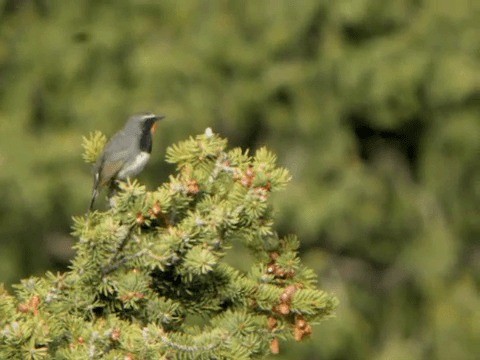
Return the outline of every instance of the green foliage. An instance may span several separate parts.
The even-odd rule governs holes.
[[[227,142],[207,129],[206,133],[173,146],[167,150],[168,160],[177,165],[177,173],[154,191],[148,191],[136,181],[123,183],[113,199],[113,207],[106,211],[95,211],[85,217],[74,217],[73,235],[78,238],[75,257],[68,272],[27,279],[15,286],[14,297],[0,288],[0,358],[18,359],[113,359],[117,358],[140,359],[247,359],[263,357],[270,351],[270,343],[286,338],[294,338],[299,341],[311,334],[311,322],[323,319],[333,314],[337,304],[336,298],[317,289],[310,269],[302,266],[297,256],[298,240],[292,236],[280,239],[273,229],[272,209],[267,204],[270,194],[284,187],[290,178],[287,170],[276,167],[274,155],[263,147],[252,157],[238,149],[226,151]],[[250,248],[256,260],[251,272],[241,272],[225,262],[225,254],[241,242]],[[105,136],[98,132],[84,140],[85,160],[91,162]],[[201,322],[199,326],[190,323],[195,315]]]
[[[82,141],[82,147],[85,149],[82,156],[84,161],[88,163],[95,163],[104,147],[107,141],[107,139],[105,135],[99,131],[94,132],[90,133],[88,138],[83,136]]]

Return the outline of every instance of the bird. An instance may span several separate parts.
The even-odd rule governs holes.
[[[143,113],[130,116],[122,129],[112,136],[105,146],[101,154],[93,167],[94,180],[91,200],[88,212],[92,210],[95,201],[101,188],[107,185],[112,189],[114,189],[118,180],[122,181],[139,174],[143,169],[149,160],[152,149],[152,135],[155,131],[157,122],[165,117],[164,115],[156,115],[152,113]]]

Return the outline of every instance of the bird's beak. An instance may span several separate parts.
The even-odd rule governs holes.
[[[157,121],[158,121],[164,118],[166,116],[162,115],[155,115],[153,119],[154,119],[154,122],[151,128],[151,133],[154,134],[156,130],[157,126]]]

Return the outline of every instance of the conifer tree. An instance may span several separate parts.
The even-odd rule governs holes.
[[[262,147],[253,156],[238,148],[226,151],[227,141],[207,129],[206,133],[169,147],[166,161],[176,164],[177,172],[155,190],[150,192],[136,180],[120,183],[120,191],[113,196],[111,208],[74,218],[73,234],[78,240],[75,246],[76,254],[68,272],[29,278],[16,285],[12,294],[0,287],[0,359],[242,359],[259,358],[269,353],[279,352],[279,339],[293,338],[299,342],[312,332],[312,324],[333,314],[337,299],[316,288],[316,274],[301,263],[297,251],[299,243],[295,236],[280,238],[273,229],[272,207],[269,203],[270,194],[283,188],[289,180],[288,171],[275,165],[275,155]],[[256,260],[247,274],[224,262],[224,255],[239,243],[244,244]],[[84,139],[84,160],[94,162],[105,143],[105,137],[97,132]]]

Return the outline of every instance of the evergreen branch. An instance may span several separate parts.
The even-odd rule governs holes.
[[[14,358],[19,352],[64,359],[133,358],[159,359],[170,356],[185,359],[212,358],[248,359],[265,356],[269,348],[275,353],[279,351],[278,338],[293,338],[298,341],[312,333],[312,321],[329,318],[337,305],[335,297],[316,289],[316,273],[302,264],[298,255],[299,241],[292,235],[280,240],[273,229],[273,209],[268,203],[270,192],[281,189],[289,179],[288,171],[275,166],[275,155],[262,148],[252,157],[240,149],[225,150],[227,141],[210,131],[169,148],[167,160],[177,164],[177,173],[155,191],[149,191],[137,181],[120,183],[115,206],[105,212],[95,211],[85,218],[74,218],[73,235],[81,239],[75,245],[77,253],[67,274],[28,279],[17,286],[15,296],[10,296],[0,287],[0,359]],[[244,273],[225,263],[223,258],[230,247],[242,242],[255,258],[250,272]],[[201,329],[185,320],[190,315],[202,317],[206,322]],[[93,149],[102,139],[91,135],[89,160],[93,160]]]
[[[134,254],[127,256],[125,256],[121,258],[116,261],[112,261],[109,265],[102,269],[102,276],[105,276],[109,274],[114,271],[118,270],[119,268],[127,263],[132,260],[139,258],[144,255],[148,253],[148,249],[142,249]]]
[[[107,141],[107,139],[105,135],[99,131],[95,131],[90,133],[88,137],[82,137],[82,145],[84,152],[82,156],[85,162],[90,163],[95,163],[100,154],[104,147]]]
[[[137,257],[136,254],[129,257],[125,257],[119,260],[119,256],[120,257],[124,248],[127,244],[131,237],[132,230],[134,229],[135,225],[131,225],[116,250],[109,264],[104,267],[101,272],[103,277],[104,276],[116,270],[121,266],[133,258]]]
[[[229,339],[224,337],[223,337],[212,343],[208,345],[199,346],[197,345],[192,345],[190,346],[177,343],[171,340],[163,334],[159,334],[159,339],[166,345],[176,350],[184,352],[195,353],[211,351],[220,346],[224,342]]]

